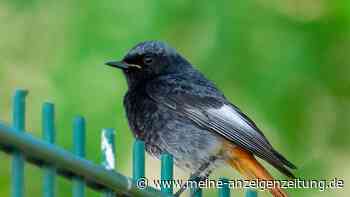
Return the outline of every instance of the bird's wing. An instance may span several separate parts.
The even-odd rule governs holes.
[[[295,168],[295,166],[284,158],[281,154],[274,150],[266,138],[253,122],[236,107],[227,101],[223,95],[216,89],[214,85],[200,82],[196,83],[188,83],[187,79],[182,79],[178,77],[163,77],[148,83],[146,87],[146,94],[156,102],[165,106],[179,113],[195,122],[199,127],[204,128],[217,133],[239,146],[265,160],[288,176],[293,177],[292,173],[285,167]]]

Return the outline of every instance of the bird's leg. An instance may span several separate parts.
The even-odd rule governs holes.
[[[178,197],[187,189],[188,185],[187,183],[191,182],[189,181],[194,181],[198,182],[202,180],[208,178],[206,177],[202,177],[200,176],[203,171],[207,169],[210,164],[210,162],[207,162],[203,164],[198,170],[191,174],[191,175],[185,184],[182,184],[182,185],[178,191],[173,195],[176,197]]]
[[[187,189],[188,185],[189,184],[186,184],[191,181],[197,181],[196,178],[197,180],[200,174],[200,171],[197,171],[191,175],[187,181],[188,182],[183,184],[182,185],[178,191],[173,195],[176,197],[178,197]]]

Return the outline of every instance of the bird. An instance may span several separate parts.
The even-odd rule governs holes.
[[[122,70],[128,86],[123,102],[129,126],[135,138],[139,139],[144,141],[146,150],[150,155],[159,159],[162,153],[167,153],[173,156],[175,165],[189,173],[194,177],[206,179],[214,169],[227,164],[239,172],[243,177],[249,180],[275,180],[257,158],[264,160],[289,178],[296,178],[291,171],[297,167],[275,149],[255,123],[240,109],[229,101],[213,82],[209,80],[183,56],[172,47],[163,41],[152,40],[141,42],[132,47],[120,61],[111,60],[105,64]],[[274,197],[287,197],[287,193],[278,186],[268,189]]]

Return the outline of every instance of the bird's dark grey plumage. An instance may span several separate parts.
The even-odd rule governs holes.
[[[124,104],[130,127],[136,137],[145,141],[147,151],[158,158],[162,152],[173,154],[176,164],[180,167],[188,170],[193,173],[206,163],[210,164],[201,176],[207,176],[216,165],[222,163],[224,155],[220,153],[224,138],[236,145],[263,159],[288,176],[294,177],[288,168],[296,167],[274,149],[254,122],[250,119],[238,108],[229,102],[213,83],[208,80],[183,57],[165,43],[157,41],[148,41],[139,44],[129,51],[121,62],[108,62],[109,65],[122,68],[127,79],[129,88],[124,100]]]

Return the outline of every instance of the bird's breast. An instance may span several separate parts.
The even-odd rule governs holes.
[[[146,124],[144,123],[150,121],[152,117],[151,118],[151,113],[155,111],[155,106],[151,102],[144,94],[135,92],[130,92],[130,91],[125,95],[124,100],[124,105],[129,125],[134,135],[140,139],[143,139],[144,133],[146,129],[148,129]]]

